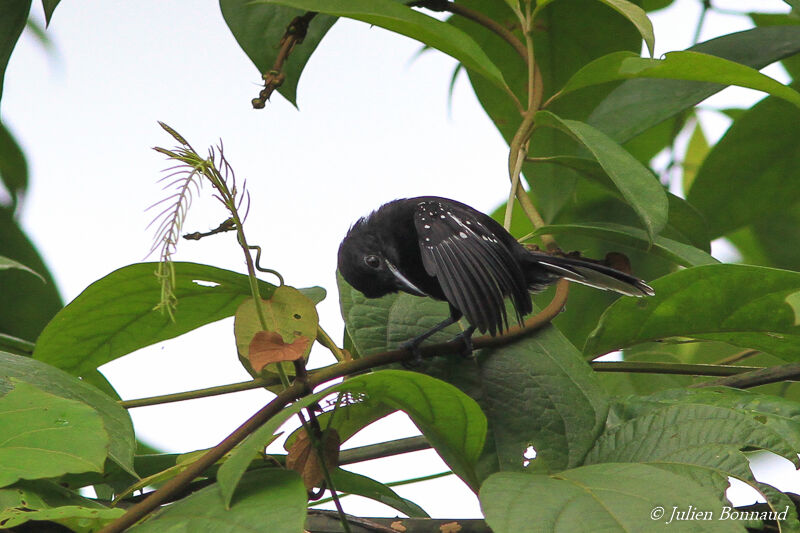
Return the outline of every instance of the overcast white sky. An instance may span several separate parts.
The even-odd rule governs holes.
[[[262,263],[281,272],[290,286],[322,285],[329,296],[319,307],[322,325],[338,340],[342,331],[334,276],[337,245],[354,219],[397,196],[450,195],[483,210],[491,210],[507,198],[506,146],[478,104],[465,77],[460,75],[449,107],[448,86],[455,61],[435,51],[418,56],[419,43],[361,23],[340,20],[328,34],[306,68],[298,90],[299,112],[277,94],[264,110],[254,111],[249,102],[258,93],[260,76],[227,30],[215,0],[108,2],[61,2],[48,32],[57,50],[52,57],[27,33],[14,51],[7,71],[1,117],[20,141],[30,164],[31,186],[23,206],[22,223],[49,265],[67,302],[89,284],[121,266],[142,260],[151,246],[152,231],[144,231],[152,216],[144,208],[163,197],[156,182],[167,162],[150,148],[175,144],[156,124],[157,119],[172,125],[198,149],[223,139],[227,155],[240,180],[246,179],[253,201],[246,229],[249,240],[266,248]],[[123,398],[135,398],[248,380],[236,357],[230,319],[180,338],[157,345],[102,367]],[[213,446],[268,400],[264,391],[251,391],[209,399],[132,410],[138,436],[165,450],[183,452]],[[452,477],[397,490],[421,504],[432,516],[481,516],[475,497]],[[700,1],[680,0],[654,16],[657,54],[690,46]],[[181,244],[176,258],[244,272],[241,254],[231,236]],[[387,481],[446,470],[431,451],[384,460],[385,467],[363,464],[356,469]],[[226,216],[212,199],[195,202],[185,230],[204,231],[216,226]],[[700,40],[750,27],[749,18],[710,13]],[[409,435],[415,428],[395,415],[374,431],[352,440],[355,445]],[[738,10],[789,11],[781,0],[718,0],[713,5]],[[750,104],[762,96],[747,90],[729,90],[710,101],[721,106]],[[354,514],[395,514],[383,505],[369,503],[345,508]],[[716,138],[726,124],[709,116],[708,131]],[[779,67],[764,72],[786,81]],[[317,365],[329,363],[323,352],[316,352]],[[36,1],[33,16],[44,19]]]

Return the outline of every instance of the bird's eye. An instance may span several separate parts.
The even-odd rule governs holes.
[[[376,269],[380,267],[381,263],[380,259],[378,256],[374,255],[368,255],[364,257],[364,262],[371,268]]]

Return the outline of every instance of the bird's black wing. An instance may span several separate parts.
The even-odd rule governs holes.
[[[414,213],[414,218],[423,264],[428,274],[437,278],[448,301],[463,313],[469,322],[483,332],[494,334],[508,328],[508,320],[503,297],[511,295],[518,321],[522,322],[522,315],[531,311],[531,304],[523,272],[509,249],[468,208],[433,199],[419,201]]]

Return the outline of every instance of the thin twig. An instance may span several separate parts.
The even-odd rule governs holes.
[[[732,376],[762,369],[761,367],[750,367],[709,364],[694,364],[651,362],[619,361],[592,361],[590,364],[594,371],[603,372],[648,373],[705,376]]]
[[[295,45],[301,43],[305,37],[307,33],[309,22],[318,14],[315,12],[306,12],[304,15],[296,17],[289,24],[280,42],[280,48],[271,70],[261,76],[264,81],[264,89],[261,90],[258,97],[252,100],[253,108],[258,109],[264,108],[271,95],[277,88],[281,86],[286,76],[283,70],[284,65]]]
[[[767,384],[786,381],[796,381],[800,380],[800,363],[792,363],[790,364],[756,369],[737,375],[730,376],[707,382],[692,385],[691,387],[696,388],[715,386],[724,386],[736,388],[745,389]]]
[[[758,354],[761,353],[759,350],[747,349],[717,361],[713,364],[722,365],[729,365],[743,360]]]

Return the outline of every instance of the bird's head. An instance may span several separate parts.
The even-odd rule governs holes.
[[[346,281],[354,288],[361,292],[368,298],[377,298],[400,290],[424,297],[425,293],[408,280],[396,267],[399,261],[397,250],[389,243],[385,242],[369,228],[369,220],[361,218],[350,229],[341,244],[338,253],[338,269]]]

